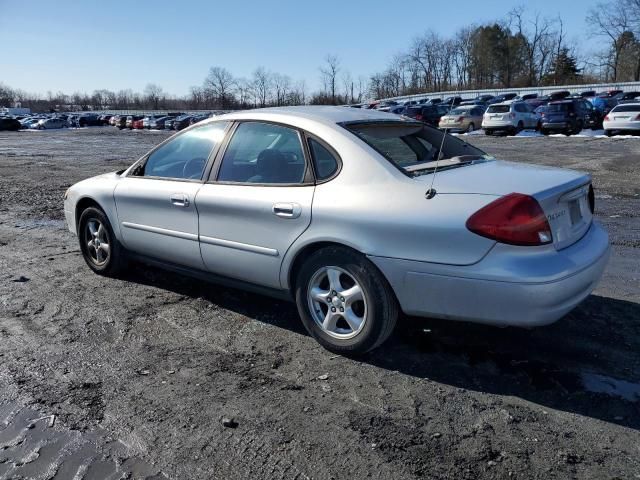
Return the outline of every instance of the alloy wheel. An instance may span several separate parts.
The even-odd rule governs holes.
[[[87,222],[85,228],[85,240],[87,247],[87,253],[93,263],[98,266],[102,266],[108,262],[111,250],[109,237],[106,229],[100,220],[91,217]]]
[[[361,332],[366,322],[367,312],[367,302],[363,289],[354,277],[344,269],[334,266],[321,267],[315,272],[308,285],[307,295],[309,310],[314,321],[325,333],[335,338],[342,339],[352,338]]]

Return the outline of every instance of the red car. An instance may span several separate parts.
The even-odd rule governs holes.
[[[132,123],[132,128],[135,129],[143,129],[144,127],[142,118],[135,120]]]

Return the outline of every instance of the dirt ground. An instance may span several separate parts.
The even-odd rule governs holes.
[[[615,251],[601,284],[584,303],[555,325],[532,330],[504,329],[426,319],[404,318],[387,345],[357,361],[329,354],[304,332],[293,305],[134,264],[125,279],[109,279],[93,274],[83,262],[76,241],[63,224],[62,195],[68,186],[83,178],[125,167],[167,136],[163,133],[119,131],[107,128],[36,132],[0,132],[0,478],[69,478],[284,479],[411,479],[424,478],[489,479],[640,478],[640,138],[512,138],[469,136],[468,140],[499,158],[576,168],[592,173],[597,194],[596,217],[607,227]]]

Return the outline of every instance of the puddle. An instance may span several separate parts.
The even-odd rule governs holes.
[[[66,229],[66,225],[64,220],[42,219],[38,220],[19,220],[14,223],[15,227],[25,230],[30,230],[40,228]]]

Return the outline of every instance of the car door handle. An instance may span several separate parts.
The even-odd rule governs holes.
[[[170,196],[170,200],[173,205],[179,207],[188,207],[190,203],[189,200],[188,196],[184,194],[173,194]]]
[[[298,218],[301,214],[301,207],[299,204],[291,203],[277,203],[273,205],[272,210],[275,215],[284,218]]]

